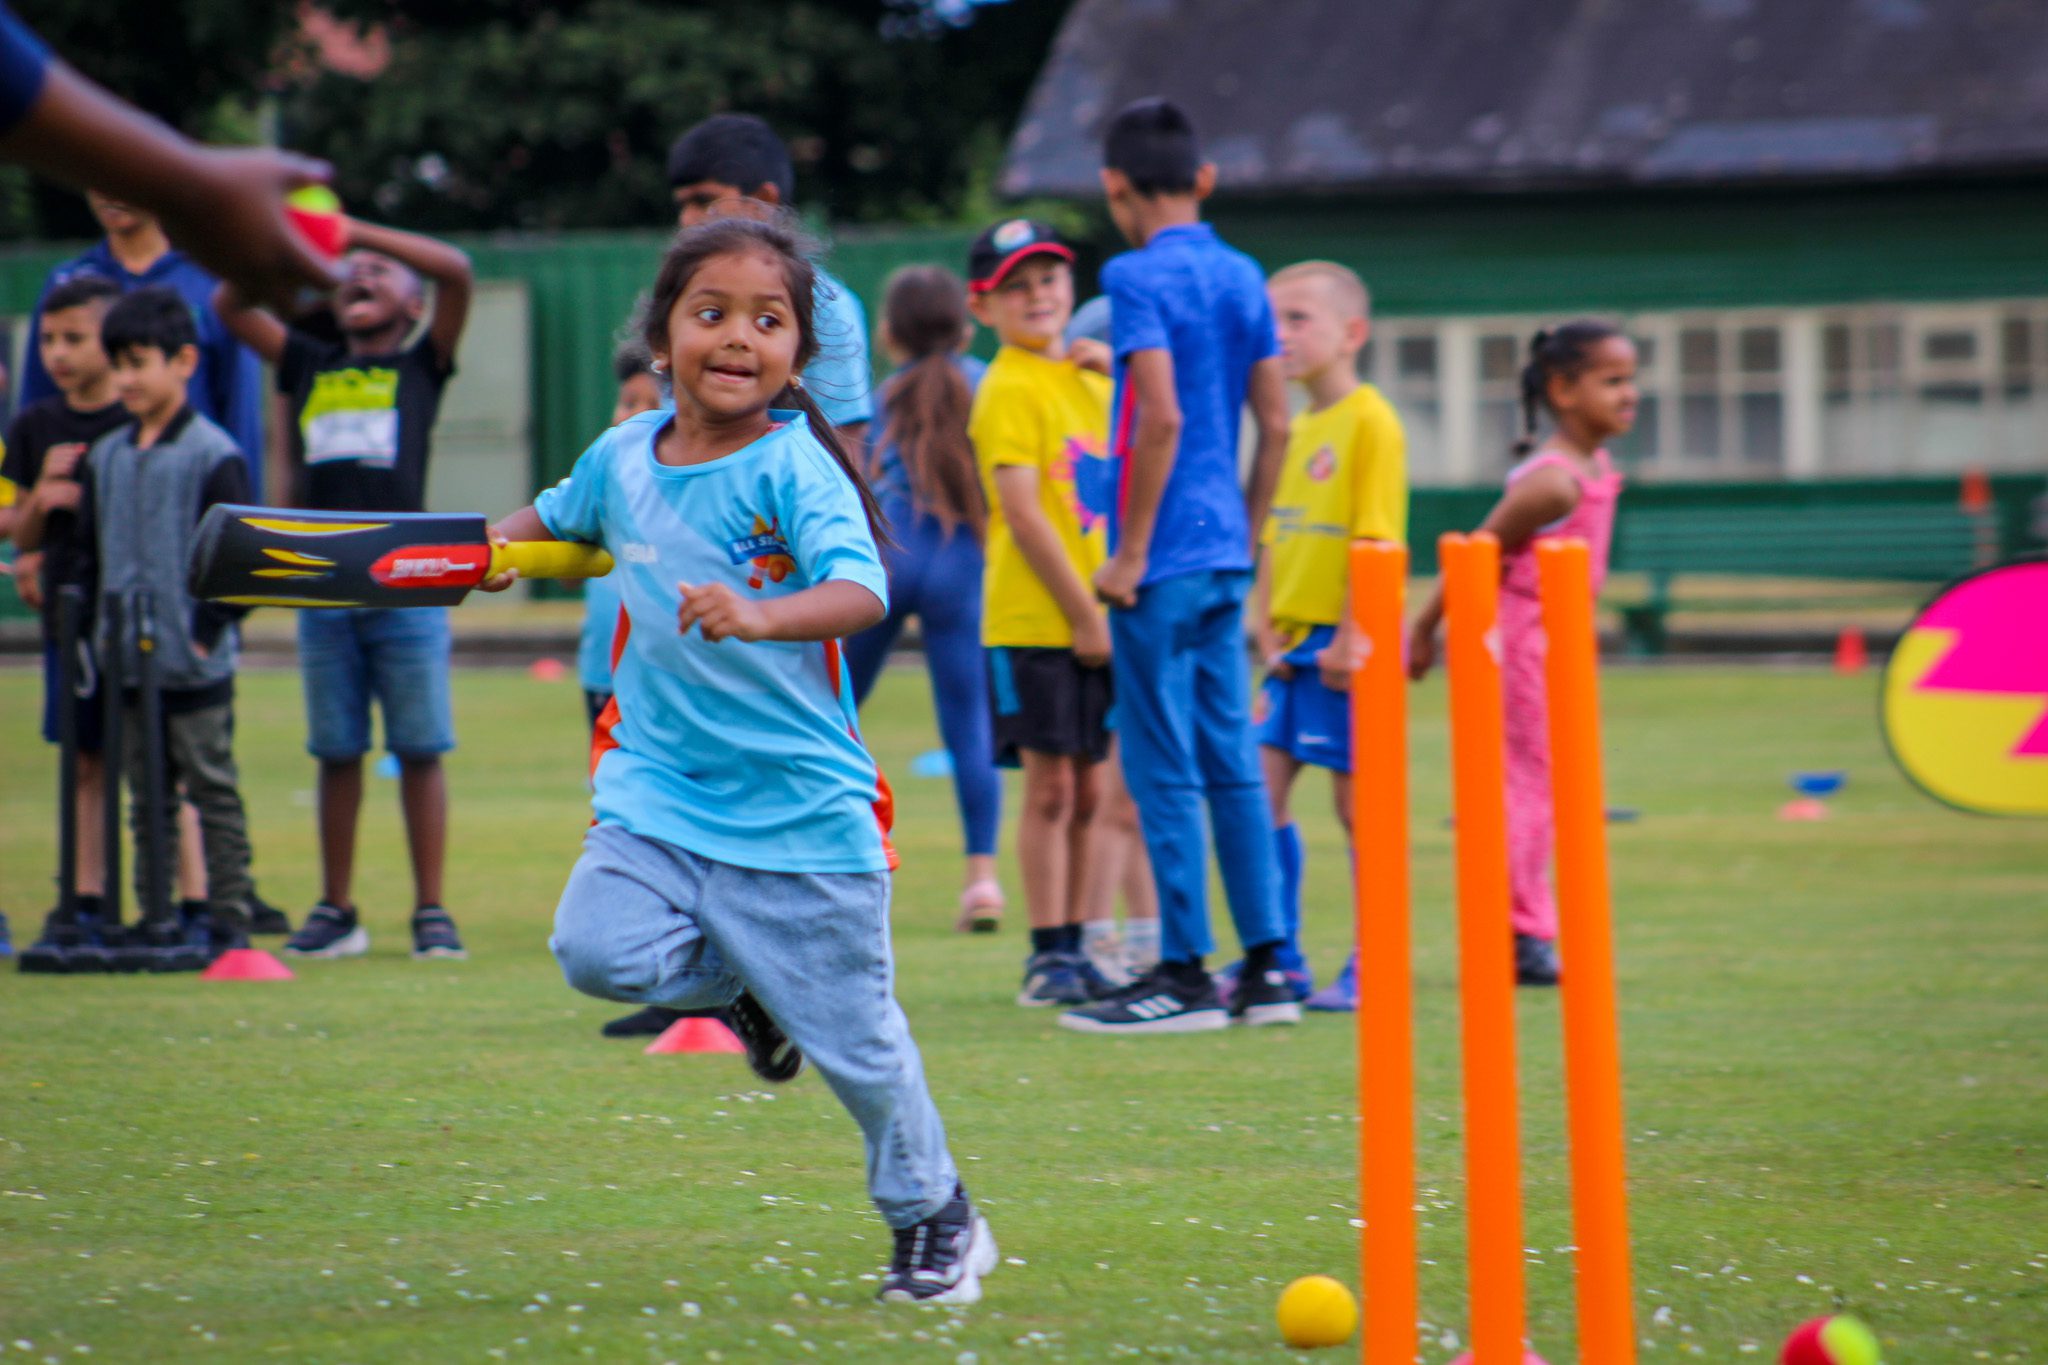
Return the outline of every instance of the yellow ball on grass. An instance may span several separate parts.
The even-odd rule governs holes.
[[[1296,1279],[1286,1287],[1279,1299],[1276,1316],[1283,1340],[1290,1348],[1309,1349],[1341,1345],[1351,1338],[1358,1326],[1358,1306],[1353,1294],[1343,1283],[1326,1275],[1311,1275]]]

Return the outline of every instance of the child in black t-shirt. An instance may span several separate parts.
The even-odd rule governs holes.
[[[292,409],[286,469],[272,472],[271,487],[290,490],[290,504],[318,510],[412,512],[423,510],[432,427],[467,318],[471,289],[470,263],[462,251],[434,239],[349,219],[345,224],[344,282],[332,298],[339,343],[293,327],[248,304],[232,286],[222,285],[214,304],[226,326],[277,370],[277,385]],[[465,956],[453,922],[441,902],[447,794],[439,755],[455,746],[449,702],[449,635],[445,608],[309,610],[298,615],[298,643],[313,756],[319,761],[318,807],[322,854],[322,896],[284,951],[308,958],[363,954],[369,943],[351,898],[352,865],[373,694],[380,705],[386,746],[400,763],[402,805],[414,872],[413,955],[417,958]],[[423,280],[433,283],[431,319],[419,328],[429,309]]]
[[[78,912],[98,921],[104,892],[102,710],[88,646],[92,593],[77,515],[85,456],[94,442],[129,419],[116,396],[111,366],[101,344],[101,319],[120,288],[103,277],[86,275],[56,286],[45,300],[35,342],[59,395],[23,407],[8,428],[0,473],[23,491],[0,531],[11,532],[20,554],[16,567],[16,584],[24,600],[41,612],[45,691],[42,732],[48,742],[59,742],[62,707],[71,706],[78,750],[76,900]],[[79,620],[79,647],[72,695],[62,689],[57,639],[58,593],[65,587],[81,588],[89,612]]]

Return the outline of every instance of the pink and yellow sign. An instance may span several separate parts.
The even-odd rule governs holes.
[[[1979,572],[1944,589],[1916,617],[1887,664],[1883,687],[1883,727],[1892,755],[1910,780],[1940,801],[1971,812],[2006,815],[2048,815],[2048,560],[2026,560]]]

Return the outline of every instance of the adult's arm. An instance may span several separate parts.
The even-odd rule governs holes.
[[[1287,448],[1290,419],[1286,381],[1278,357],[1268,357],[1253,364],[1248,384],[1248,398],[1258,435],[1248,493],[1249,526],[1255,555],[1278,481]]]
[[[1163,347],[1133,351],[1126,359],[1125,380],[1138,406],[1133,441],[1126,457],[1126,489],[1117,549],[1095,577],[1097,595],[1114,606],[1133,606],[1149,561],[1149,548],[1165,487],[1174,466],[1183,420],[1178,402],[1171,353]]]
[[[289,152],[264,148],[220,149],[196,144],[89,81],[58,60],[49,57],[34,93],[17,120],[0,132],[0,157],[77,189],[93,188],[155,214],[172,241],[215,274],[236,281],[255,297],[287,304],[305,288],[332,289],[333,268],[287,223],[284,200],[292,190],[328,179],[327,164]],[[13,53],[24,30],[10,12],[0,22],[0,46]],[[9,63],[9,94],[19,94],[14,65]]]

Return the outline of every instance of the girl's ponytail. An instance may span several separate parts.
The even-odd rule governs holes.
[[[1539,329],[1530,340],[1529,359],[1520,374],[1520,402],[1523,430],[1511,449],[1517,461],[1535,449],[1539,414],[1549,406],[1549,382],[1556,377],[1571,378],[1583,369],[1593,348],[1607,339],[1622,335],[1620,328],[1594,319],[1578,319],[1551,329]]]
[[[793,375],[789,384],[775,400],[774,406],[792,408],[804,414],[813,435],[832,457],[852,483],[858,495],[872,535],[879,549],[893,548],[895,544],[883,512],[862,469],[849,451],[835,427],[819,408],[798,376]]]
[[[883,317],[891,341],[911,362],[906,370],[887,384],[882,396],[887,443],[895,448],[917,508],[934,516],[948,534],[964,524],[979,542],[986,530],[987,508],[968,428],[972,395],[955,357],[970,326],[964,281],[942,266],[907,266],[891,275],[886,287]]]

